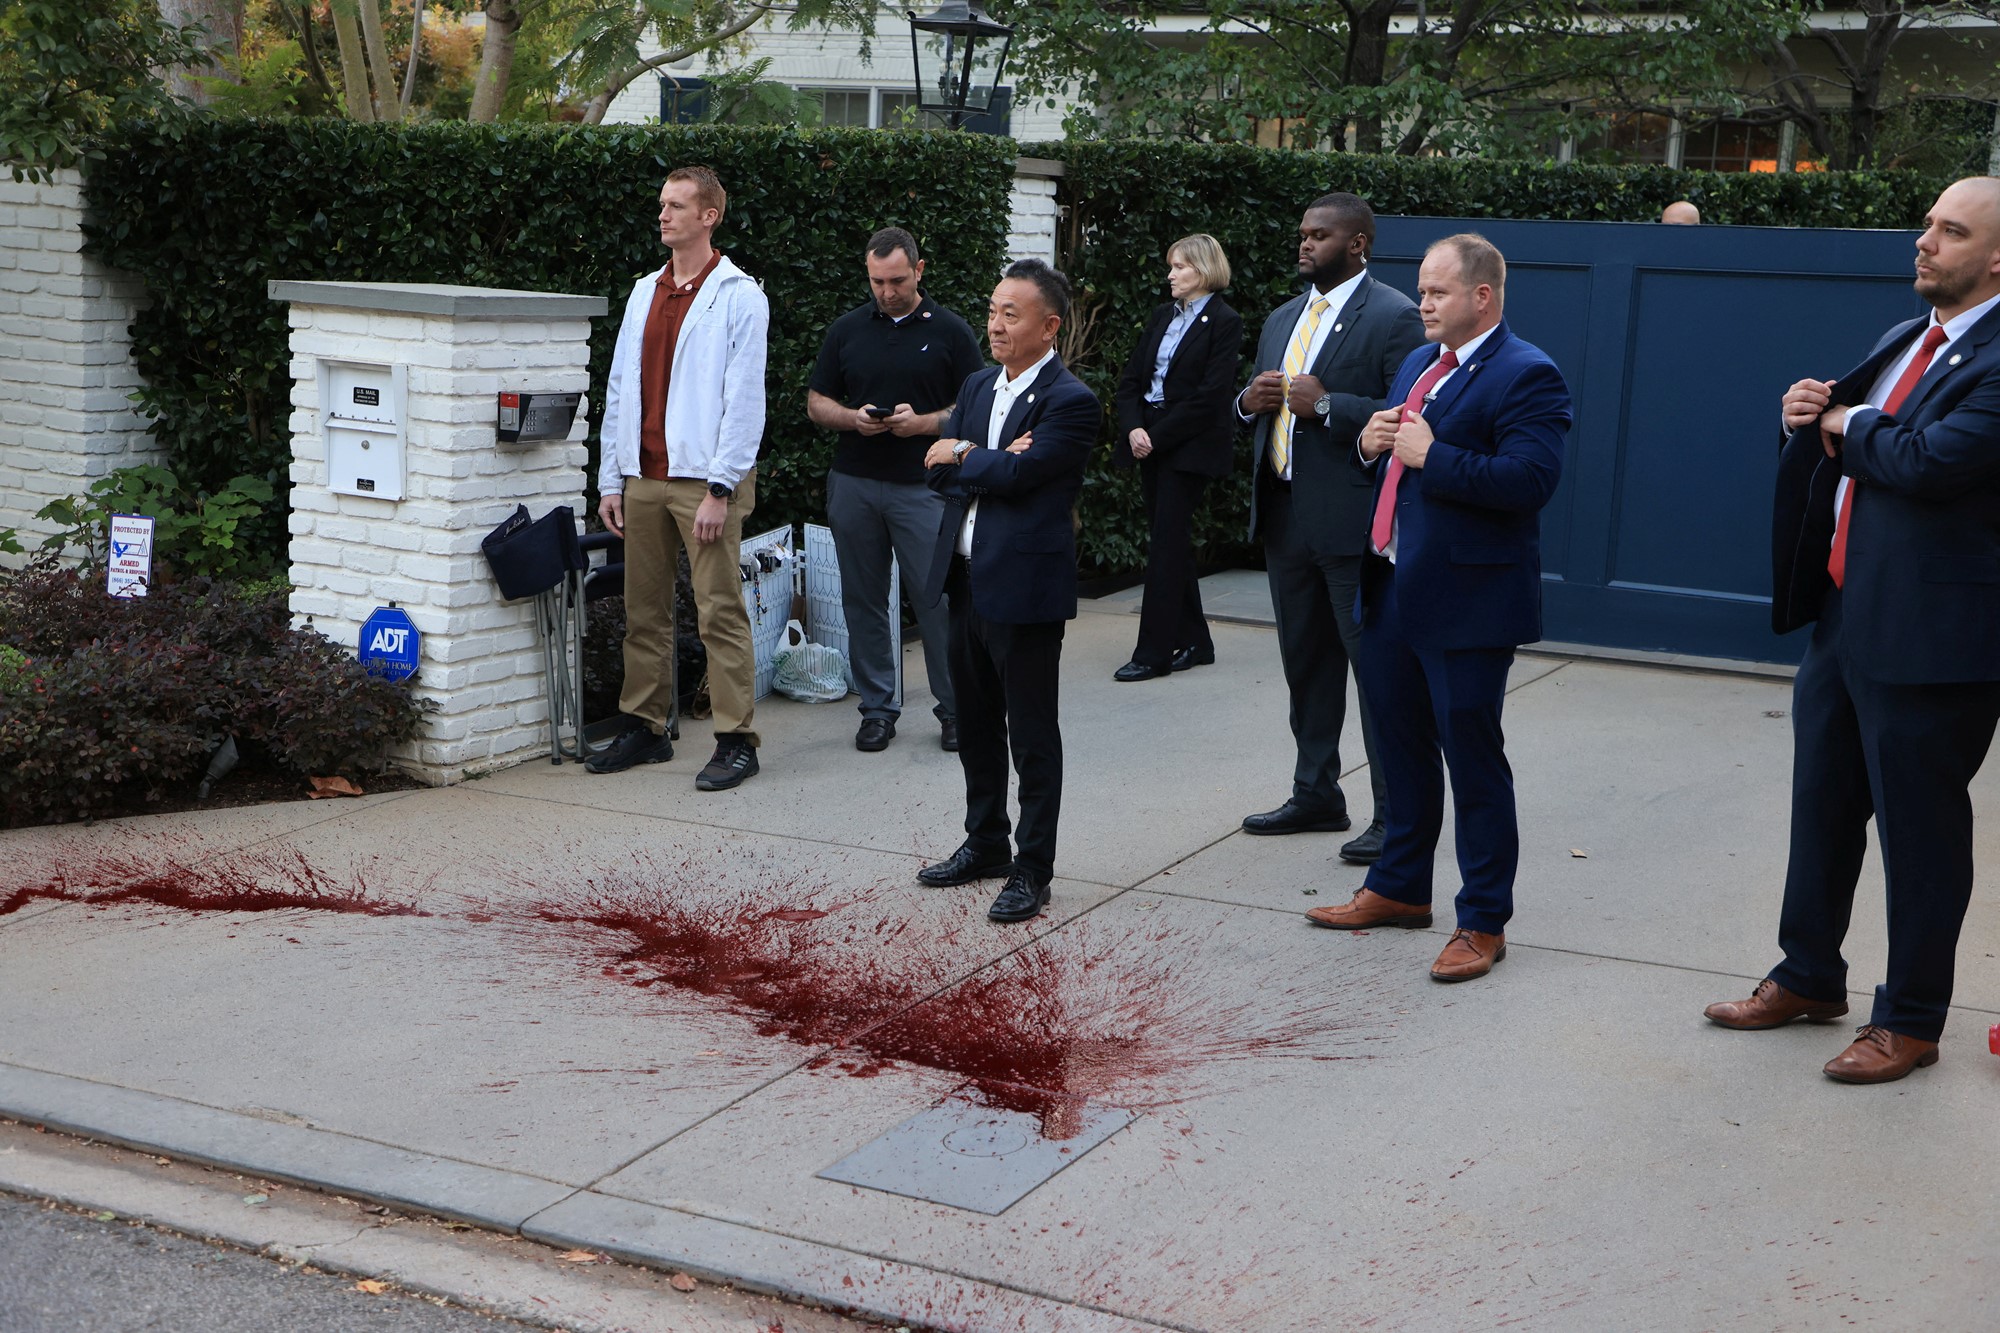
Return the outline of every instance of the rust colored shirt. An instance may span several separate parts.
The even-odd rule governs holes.
[[[679,332],[696,294],[722,257],[719,251],[712,251],[709,261],[693,280],[678,287],[673,284],[671,260],[657,283],[643,334],[641,356],[640,476],[663,481],[668,478],[668,453],[663,427],[665,409],[670,386],[673,359]]]

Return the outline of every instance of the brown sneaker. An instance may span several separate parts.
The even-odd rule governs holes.
[[[1442,982],[1458,982],[1486,975],[1506,954],[1504,935],[1479,932],[1461,928],[1456,930],[1436,960],[1430,974],[1434,980]]]
[[[1814,1001],[1793,993],[1767,977],[1758,983],[1751,996],[1745,1000],[1714,1003],[1706,1007],[1704,1013],[1709,1020],[1721,1026],[1739,1030],[1761,1030],[1775,1028],[1800,1019],[1812,1022],[1830,1022],[1848,1013],[1848,1004],[1844,1001]]]
[[[1316,907],[1304,913],[1307,919],[1317,925],[1344,930],[1366,929],[1379,926],[1421,929],[1432,925],[1432,913],[1429,905],[1408,904],[1390,899],[1362,887],[1346,905]]]
[[[1900,1080],[1916,1068],[1927,1067],[1939,1061],[1938,1043],[1905,1036],[1871,1024],[1858,1029],[1859,1036],[1844,1052],[1824,1066],[1825,1075],[1837,1081],[1855,1084],[1874,1084]]]

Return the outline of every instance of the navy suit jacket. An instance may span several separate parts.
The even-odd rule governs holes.
[[[1163,385],[1163,408],[1150,430],[1155,465],[1212,478],[1224,477],[1230,471],[1237,424],[1233,408],[1235,381],[1241,360],[1242,318],[1218,295],[1211,295],[1170,358]],[[1112,449],[1113,466],[1134,466],[1129,440],[1131,430],[1145,425],[1141,406],[1152,379],[1159,349],[1177,308],[1171,300],[1155,309],[1123,372],[1115,396],[1117,436]]]
[[[1365,561],[1359,602],[1364,633],[1385,579],[1394,578],[1403,634],[1412,647],[1444,650],[1514,646],[1541,638],[1539,513],[1557,489],[1572,411],[1569,391],[1556,365],[1540,349],[1513,335],[1503,320],[1474,354],[1448,378],[1422,413],[1436,436],[1423,468],[1404,471],[1397,490],[1397,558],[1394,564],[1370,552]],[[1391,405],[1400,404],[1442,351],[1429,343],[1406,358],[1387,396]],[[1378,495],[1390,455],[1385,453],[1372,464]]]
[[[994,448],[985,448],[1000,366],[987,367],[967,378],[940,437],[970,440],[975,446],[960,463],[931,468],[927,482],[947,499],[926,593],[930,599],[940,595],[966,510],[975,499],[979,503],[970,563],[974,610],[988,622],[1018,624],[1065,621],[1076,616],[1077,590],[1074,507],[1081,490],[1085,466],[1099,438],[1102,414],[1098,399],[1054,357],[1024,393],[1017,396]],[[1032,431],[1033,444],[1020,454],[1006,452],[1006,444]]]
[[[2000,680],[2000,338],[2000,310],[1994,310],[1936,359],[1893,417],[1876,411],[1841,442],[1838,458],[1827,458],[1814,424],[1793,433],[1780,454],[1773,533],[1773,628],[1784,633],[1817,619],[1832,583],[1826,567],[1835,520],[1834,498],[1841,473],[1855,481],[1843,587],[1842,655],[1860,674],[1887,683],[1920,684]],[[1837,405],[1855,405],[1923,328],[1929,316],[1897,326],[1881,339],[1865,361],[1837,381],[1831,398]]]

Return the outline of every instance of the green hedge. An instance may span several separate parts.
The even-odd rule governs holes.
[[[269,278],[446,282],[606,295],[614,305],[593,336],[592,402],[598,412],[619,307],[635,276],[660,264],[653,202],[664,171],[687,161],[713,164],[732,192],[719,242],[764,283],[774,310],[758,526],[819,516],[832,440],[804,418],[805,383],[825,324],[867,295],[858,252],[867,233],[888,223],[908,226],[926,246],[932,294],[977,324],[1004,256],[1014,143],[981,135],[707,127],[364,126],[333,120],[257,122],[205,120],[177,137],[139,125],[122,128],[88,176],[95,253],[144,279],[153,299],[135,327],[146,405],[174,472],[192,489],[213,490],[245,472],[283,481],[289,454],[286,311],[264,295]],[[1744,175],[1449,159],[1415,159],[1135,141],[1021,145],[1021,153],[1063,159],[1064,263],[1086,295],[1066,350],[1105,401],[1152,305],[1163,298],[1164,246],[1181,235],[1206,230],[1223,240],[1238,274],[1229,296],[1252,332],[1294,289],[1296,220],[1301,205],[1328,189],[1354,189],[1383,214],[1640,221],[1677,197],[1694,199],[1712,223],[1905,227],[1917,224],[1940,183],[1913,173]],[[1098,458],[1086,481],[1081,559],[1087,574],[1139,569],[1147,551],[1135,477]],[[1247,504],[1247,443],[1236,475],[1213,488],[1197,529],[1204,559],[1221,563],[1253,557],[1241,541]],[[261,535],[275,559],[283,553],[284,514],[274,508]]]
[[[1180,236],[1206,231],[1220,239],[1232,261],[1235,282],[1226,297],[1245,319],[1244,379],[1265,315],[1297,292],[1297,223],[1304,204],[1329,190],[1353,190],[1383,215],[1618,221],[1654,220],[1669,201],[1691,198],[1709,223],[1897,228],[1918,226],[1943,183],[1914,172],[1745,174],[1475,160],[1317,153],[1143,141],[1022,144],[1021,153],[1065,162],[1057,197],[1066,210],[1063,263],[1082,290],[1090,335],[1070,349],[1075,369],[1106,401],[1152,307],[1165,298],[1165,248]],[[1098,462],[1087,479],[1081,556],[1086,566],[1109,571],[1143,566],[1146,546],[1136,476]],[[1238,444],[1238,465],[1231,477],[1212,486],[1195,525],[1203,560],[1229,564],[1255,558],[1243,542],[1249,497],[1248,437]]]
[[[613,314],[596,325],[592,346],[592,411],[599,414],[618,319],[633,279],[664,261],[656,230],[657,191],[667,169],[692,162],[713,165],[731,193],[718,243],[764,284],[772,305],[767,436],[760,473],[758,526],[819,515],[833,439],[805,419],[805,386],[826,324],[868,296],[861,255],[866,237],[880,225],[905,225],[925,245],[932,294],[955,310],[981,312],[1004,255],[1013,144],[985,136],[701,127],[501,127],[448,123],[401,127],[318,120],[214,121],[172,139],[142,125],[124,127],[87,178],[95,253],[144,279],[153,302],[134,325],[146,407],[173,469],[189,484],[211,488],[247,471],[282,481],[289,463],[287,309],[265,295],[270,278],[438,282],[607,296]],[[282,553],[284,514],[277,511],[265,536]]]

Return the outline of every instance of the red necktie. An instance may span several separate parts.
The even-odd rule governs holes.
[[[1406,469],[1400,460],[1392,456],[1371,522],[1370,536],[1373,550],[1385,554],[1394,532],[1395,499],[1400,478]],[[1447,348],[1440,358],[1427,369],[1412,388],[1403,405],[1404,414],[1421,413],[1426,395],[1459,364],[1453,351]]]
[[[1947,339],[1943,326],[1934,324],[1928,330],[1920,347],[1908,366],[1896,382],[1880,409],[1884,414],[1894,415],[1923,376],[1938,349]],[[1836,526],[1828,562],[1828,571],[1836,588],[1843,587],[1848,534],[1856,484],[1850,479],[1837,515]]]

